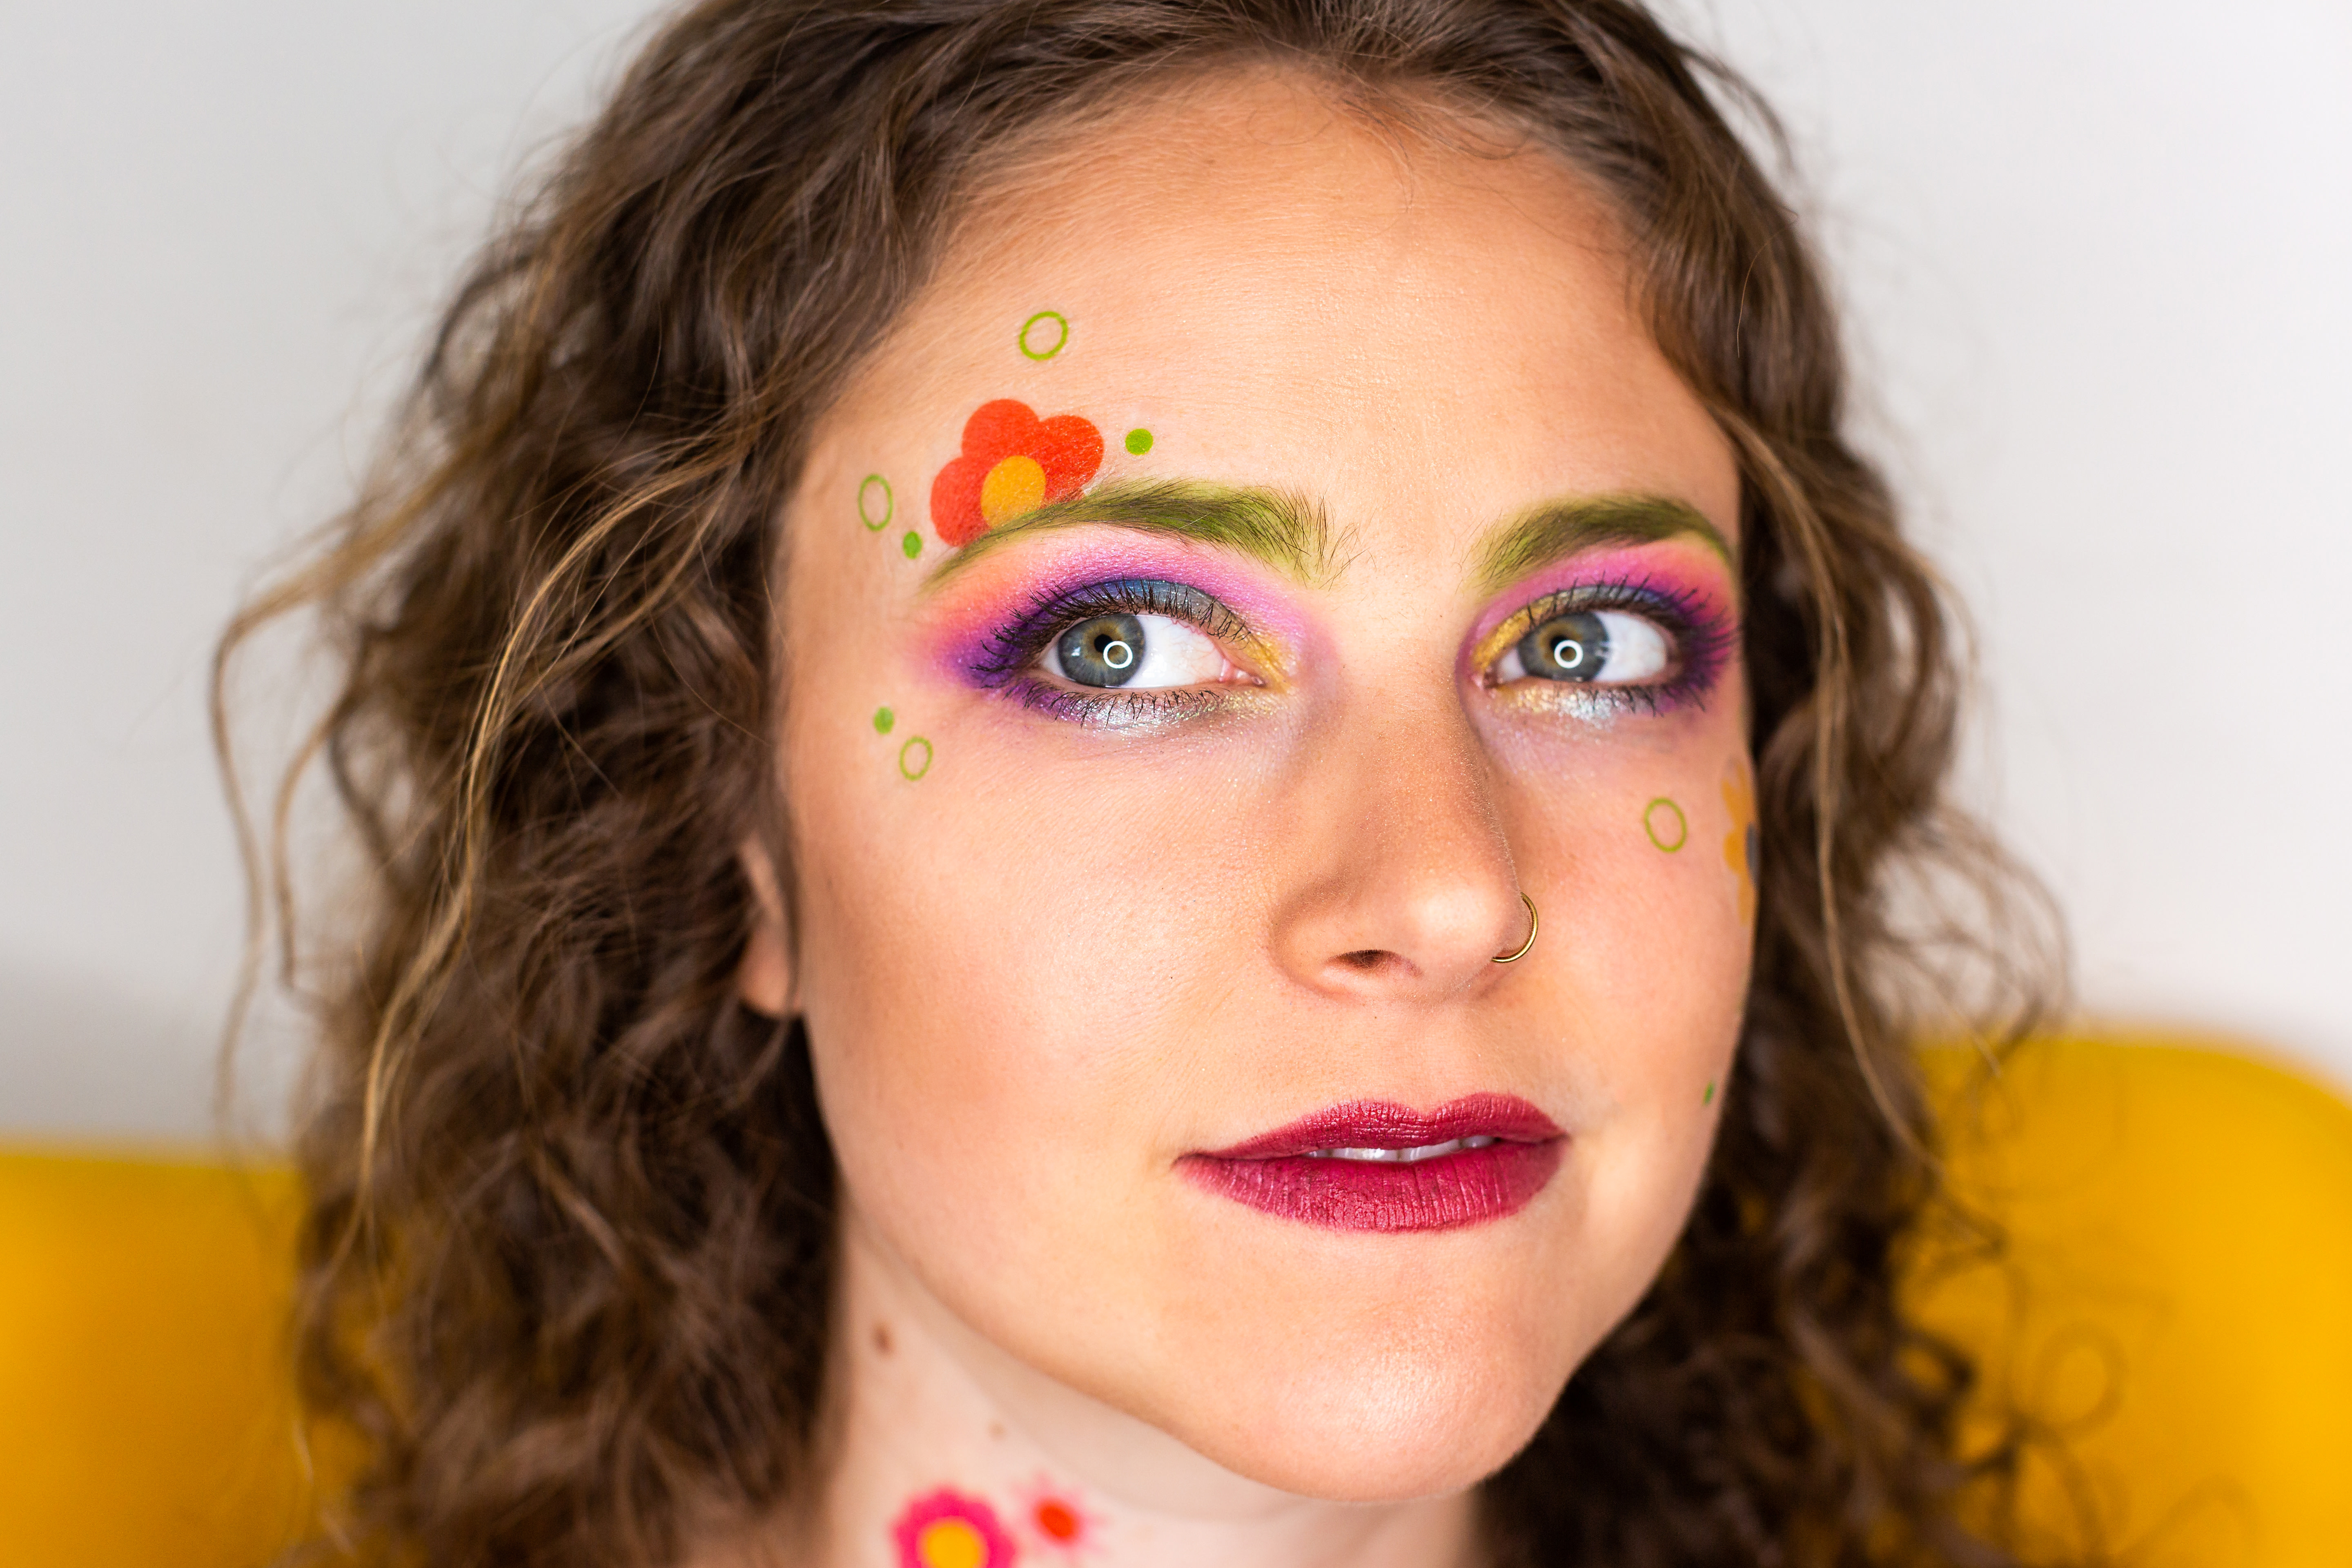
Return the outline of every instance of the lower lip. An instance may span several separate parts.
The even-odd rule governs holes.
[[[1508,1216],[1525,1207],[1548,1183],[1561,1163],[1562,1140],[1536,1142],[1499,1142],[1404,1164],[1305,1155],[1250,1160],[1192,1154],[1180,1166],[1191,1179],[1213,1192],[1267,1214],[1328,1229],[1397,1233],[1456,1229]]]

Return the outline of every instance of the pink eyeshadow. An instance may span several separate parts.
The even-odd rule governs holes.
[[[984,562],[942,592],[936,613],[939,625],[928,637],[929,656],[957,678],[970,679],[994,637],[1025,618],[1034,605],[1096,584],[1128,579],[1162,580],[1192,586],[1219,601],[1280,651],[1297,649],[1305,640],[1307,625],[1294,606],[1284,604],[1256,574],[1224,557],[1223,552],[1149,535],[1126,532],[1122,538],[1044,542]]]
[[[1496,593],[1494,602],[1478,618],[1465,647],[1474,649],[1486,641],[1504,622],[1529,604],[1556,594],[1600,584],[1627,583],[1674,596],[1700,618],[1729,626],[1735,620],[1735,601],[1727,591],[1730,572],[1706,546],[1694,540],[1602,548],[1585,552],[1553,563]]]

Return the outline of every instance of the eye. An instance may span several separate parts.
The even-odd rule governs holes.
[[[1492,675],[1497,685],[1528,678],[1611,686],[1633,685],[1654,681],[1666,673],[1673,658],[1667,637],[1657,626],[1641,616],[1616,610],[1585,610],[1554,614],[1538,624],[1496,660]]]
[[[1199,629],[1166,616],[1114,612],[1093,616],[1071,625],[1051,642],[1041,661],[1046,671],[1083,687],[1157,689],[1214,682],[1230,678],[1231,667],[1217,642]]]

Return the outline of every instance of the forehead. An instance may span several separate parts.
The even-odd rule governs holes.
[[[1053,131],[976,188],[940,268],[835,413],[836,425],[950,425],[976,401],[1008,395],[1052,410],[1114,411],[1105,428],[1133,419],[1153,430],[1155,467],[1201,479],[1291,489],[1330,502],[1350,533],[1382,511],[1486,524],[1544,497],[1612,490],[1669,495],[1692,503],[1728,534],[1737,522],[1737,476],[1721,434],[1663,358],[1641,319],[1622,230],[1603,199],[1559,156],[1517,135],[1424,111],[1403,122],[1373,121],[1302,74],[1265,69],[1214,76]],[[1049,361],[1008,355],[1013,327],[1046,309],[1068,321],[1068,342]]]

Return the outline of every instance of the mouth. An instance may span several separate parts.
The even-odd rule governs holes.
[[[1424,1113],[1388,1102],[1362,1101],[1332,1107],[1226,1149],[1186,1155],[1179,1168],[1200,1186],[1264,1213],[1324,1228],[1394,1233],[1452,1229],[1503,1218],[1525,1207],[1549,1181],[1563,1156],[1566,1134],[1536,1107],[1514,1096],[1480,1093]]]

